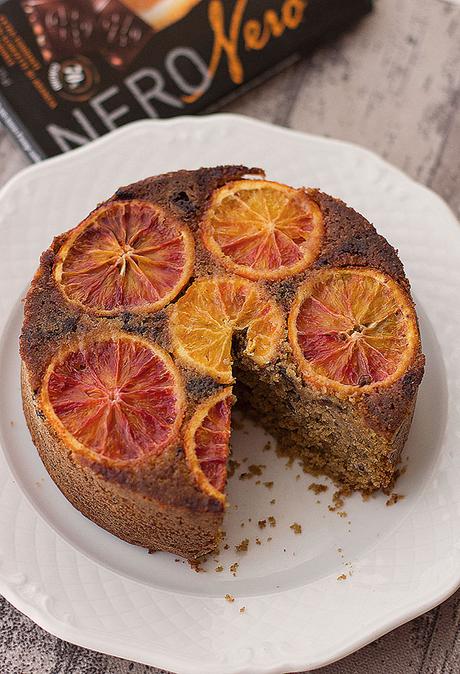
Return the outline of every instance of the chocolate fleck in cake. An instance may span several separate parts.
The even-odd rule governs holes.
[[[232,405],[236,394],[278,440],[281,450],[301,459],[309,471],[326,474],[348,488],[368,492],[391,487],[410,425],[424,365],[415,310],[402,265],[395,251],[366,219],[338,200],[313,189],[298,189],[265,180],[263,171],[236,165],[164,174],[121,188],[73,230],[58,236],[43,255],[27,296],[21,342],[23,402],[27,423],[46,468],[65,496],[87,517],[124,540],[151,549],[163,549],[193,560],[216,547],[226,503],[225,491]]]

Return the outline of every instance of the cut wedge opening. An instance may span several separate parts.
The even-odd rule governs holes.
[[[254,283],[235,276],[205,277],[194,282],[187,291],[171,308],[170,325],[173,350],[176,356],[186,364],[214,378],[221,383],[229,383],[233,381],[232,370],[232,340],[235,332],[245,331],[245,344],[244,353],[261,366],[268,364],[275,356],[284,332],[284,318],[280,308],[270,295]]]

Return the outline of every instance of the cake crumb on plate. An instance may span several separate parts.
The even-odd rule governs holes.
[[[240,543],[235,546],[235,550],[238,552],[246,552],[248,549],[249,544],[249,540],[248,538],[244,538]]]
[[[405,498],[405,496],[400,494],[394,493],[392,493],[386,502],[386,506],[390,506],[395,505],[399,501]]]
[[[312,483],[308,486],[308,490],[309,490],[313,491],[315,495],[319,495],[319,494],[328,490],[328,486],[320,483]]]
[[[229,459],[227,472],[228,478],[231,478],[234,474],[237,469],[241,465],[239,461],[233,459]]]

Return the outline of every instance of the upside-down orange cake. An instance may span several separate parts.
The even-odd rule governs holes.
[[[124,540],[151,549],[163,549],[193,560],[216,547],[224,513],[232,405],[237,394],[277,439],[282,450],[301,459],[308,470],[326,474],[339,483],[364,492],[391,487],[410,425],[424,365],[416,316],[407,278],[396,252],[365,218],[338,200],[315,189],[298,189],[265,180],[263,171],[238,165],[164,174],[121,188],[74,229],[57,237],[44,254],[27,296],[21,345],[24,410],[33,440],[51,477],[72,504],[93,521]]]

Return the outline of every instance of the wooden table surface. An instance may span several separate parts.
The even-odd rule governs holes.
[[[225,111],[241,113],[297,129],[357,142],[375,151],[441,195],[460,217],[460,0],[377,0],[375,12],[334,44],[323,48],[263,85],[226,106]],[[460,672],[460,591],[444,604],[394,631],[346,659],[318,671],[325,674],[443,674]],[[84,650],[50,636],[0,598],[0,673],[12,674],[153,674],[159,670]],[[0,185],[29,163],[0,126]]]

